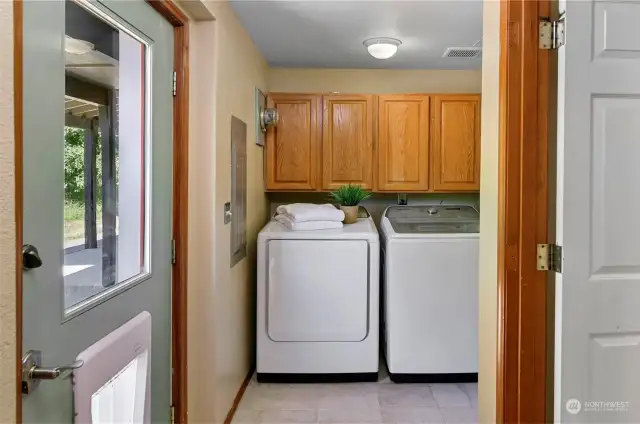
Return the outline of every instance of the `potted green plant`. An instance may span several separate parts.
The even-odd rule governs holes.
[[[358,214],[359,204],[361,201],[371,197],[372,193],[361,188],[359,185],[348,184],[342,186],[330,193],[333,200],[339,203],[341,209],[345,214],[344,224],[351,224],[356,222],[358,218]]]

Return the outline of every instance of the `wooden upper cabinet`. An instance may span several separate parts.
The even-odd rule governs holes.
[[[429,96],[423,95],[380,95],[378,101],[378,189],[382,191],[427,191],[429,187]]]
[[[359,184],[368,190],[392,192],[432,192],[479,191],[480,174],[480,95],[472,94],[439,95],[417,94],[382,95],[376,96],[361,94],[275,94],[268,95],[268,106],[277,108],[280,117],[278,125],[268,129],[265,150],[265,184],[267,190],[276,191],[298,190],[303,191],[332,190],[346,183]]]
[[[323,97],[322,189],[334,189],[346,183],[358,184],[367,189],[373,189],[373,162],[374,158],[373,125],[374,104],[372,95],[332,95]]]
[[[266,154],[265,158],[266,190],[315,190],[317,186],[317,180],[321,127],[321,96],[302,94],[271,94],[268,98],[268,107],[277,108],[279,115],[279,121],[277,126],[268,128],[266,139]]]
[[[439,95],[433,97],[433,126],[432,155],[433,191],[479,191],[480,173],[480,95]]]

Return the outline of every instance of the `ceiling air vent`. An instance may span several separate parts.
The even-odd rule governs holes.
[[[480,56],[482,51],[482,47],[448,47],[445,51],[442,57],[449,58],[471,58]]]

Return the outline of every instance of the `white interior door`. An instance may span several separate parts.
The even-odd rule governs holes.
[[[145,310],[151,315],[151,349],[144,349],[144,358],[150,358],[150,383],[142,386],[150,395],[150,410],[143,422],[168,422],[170,401],[171,279],[172,109],[173,27],[143,0],[90,2],[56,1],[24,1],[24,187],[24,242],[37,248],[42,263],[40,267],[33,248],[26,256],[23,284],[23,355],[32,350],[40,351],[43,367],[71,365],[79,354]],[[74,420],[72,379],[62,377],[26,387],[22,400],[24,422],[70,423]],[[100,407],[91,422],[108,422],[114,415],[127,422],[139,422],[140,414],[124,418],[115,400],[134,397],[120,390],[131,385],[105,381],[107,397],[84,396]],[[132,369],[144,370],[142,362]],[[139,412],[139,404],[130,407]]]
[[[563,272],[557,279],[556,307],[555,417],[558,422],[640,422],[640,277],[640,1],[599,1],[571,0],[562,3],[566,18],[566,44],[559,49],[558,164],[557,240],[564,248]]]

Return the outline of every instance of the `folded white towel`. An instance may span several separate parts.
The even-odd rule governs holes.
[[[277,208],[277,214],[287,215],[293,222],[321,221],[330,221],[341,222],[344,220],[345,216],[343,211],[330,204],[317,204],[295,203],[296,204],[282,205]]]
[[[333,229],[342,228],[343,226],[342,222],[330,221],[317,221],[295,222],[291,220],[288,216],[283,214],[278,214],[275,218],[277,221],[284,225],[291,230],[296,231],[307,231],[314,230]]]

